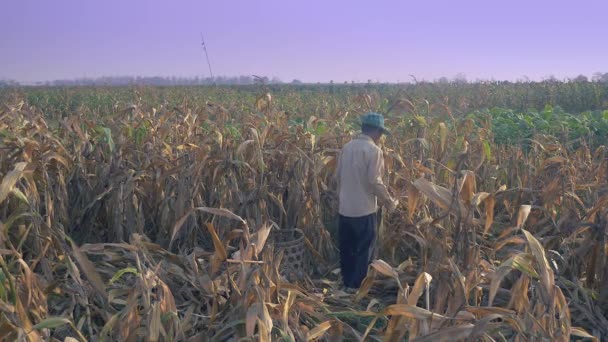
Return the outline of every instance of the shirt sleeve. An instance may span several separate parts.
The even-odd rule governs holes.
[[[370,160],[368,164],[368,180],[374,195],[376,195],[380,203],[388,207],[394,200],[389,193],[387,188],[382,180],[382,176],[384,173],[384,160],[382,151],[379,149],[375,149],[375,153],[370,156]]]

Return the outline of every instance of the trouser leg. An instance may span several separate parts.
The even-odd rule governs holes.
[[[340,241],[341,269],[344,281],[344,285],[348,287],[358,288],[366,275],[368,267],[373,258],[376,238],[376,213],[362,217],[353,218],[340,216],[340,223],[339,227]]]
[[[353,276],[353,285],[358,288],[367,274],[368,268],[374,256],[374,252],[376,236],[376,214],[372,214],[358,219],[357,226],[357,235],[355,244],[354,259],[355,268]]]
[[[339,238],[340,260],[341,273],[344,285],[348,287],[352,287],[353,265],[354,251],[353,230],[350,224],[350,218],[339,215]]]

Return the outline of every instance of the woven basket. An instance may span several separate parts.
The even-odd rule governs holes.
[[[274,248],[275,255],[283,251],[283,256],[280,269],[281,274],[290,278],[293,277],[300,278],[304,276],[308,270],[310,265],[310,261],[307,252],[304,237],[304,233],[298,228],[294,229],[273,230],[270,235],[269,239]]]

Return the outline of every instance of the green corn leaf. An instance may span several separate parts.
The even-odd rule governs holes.
[[[492,156],[491,146],[490,146],[489,142],[484,140],[482,143],[484,153],[487,160],[491,160]]]
[[[124,268],[115,273],[115,275],[110,279],[109,284],[111,284],[117,281],[124,275],[128,273],[131,273],[137,275],[138,273],[137,269],[133,267],[126,267],[128,268]]]
[[[44,329],[51,329],[56,328],[62,326],[66,324],[71,324],[71,322],[69,319],[61,317],[50,317],[33,326],[33,329],[39,330]]]
[[[106,127],[104,127],[103,130],[105,137],[106,142],[108,145],[111,153],[112,152],[113,152],[115,148],[115,146],[114,142],[112,138],[112,133],[110,129]]]

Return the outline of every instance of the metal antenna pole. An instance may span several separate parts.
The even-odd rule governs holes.
[[[202,46],[206,57],[206,59],[208,66],[211,78],[213,79],[214,78],[210,62],[208,54],[204,40],[204,38],[202,32],[201,33]]]

